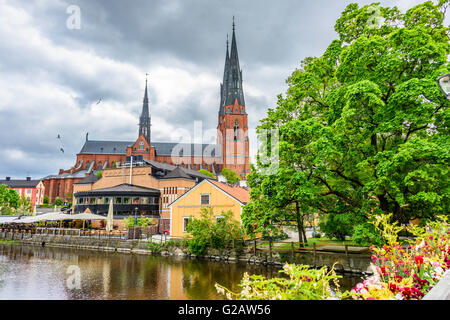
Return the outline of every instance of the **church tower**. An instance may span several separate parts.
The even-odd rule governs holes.
[[[138,136],[143,135],[147,141],[148,145],[152,142],[150,141],[151,135],[151,121],[148,104],[147,80],[146,78],[145,92],[143,102],[143,106],[140,118],[139,125],[139,129]]]
[[[223,81],[221,85],[221,95],[218,118],[218,139],[217,144],[221,146],[223,162],[221,168],[227,168],[235,171],[237,175],[243,178],[250,172],[249,159],[248,119],[248,117],[245,107],[245,103],[242,82],[242,71],[240,67],[236,39],[234,17],[233,18],[233,26],[230,52],[228,46],[228,38],[227,41],[225,63]]]

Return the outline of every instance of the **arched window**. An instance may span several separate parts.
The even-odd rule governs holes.
[[[234,141],[237,141],[238,139],[239,126],[237,121],[235,121],[234,128]]]
[[[86,169],[89,169],[90,163],[88,160],[86,163]]]
[[[98,169],[101,170],[102,168],[102,163],[100,160],[98,164]]]
[[[141,140],[139,144],[139,148],[140,150],[144,150],[144,141]]]

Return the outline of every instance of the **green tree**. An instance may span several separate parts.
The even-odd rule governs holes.
[[[4,214],[10,214],[13,210],[18,208],[20,204],[20,197],[17,192],[13,189],[12,189],[5,185],[0,185],[0,205],[1,213]]]
[[[102,170],[99,171],[95,174],[98,179],[101,179],[102,177]]]
[[[206,208],[202,208],[200,214],[200,218],[193,218],[188,224],[186,228],[191,235],[191,237],[188,241],[188,247],[190,252],[194,254],[201,255],[205,253],[208,248],[223,249],[228,241],[241,238],[242,234],[239,222],[233,219],[231,211],[223,212],[222,211],[220,219],[216,219],[212,207],[208,207]]]
[[[232,170],[227,168],[223,168],[221,172],[222,175],[227,179],[227,183],[232,185],[241,180],[241,178]]]
[[[309,212],[311,199],[314,194],[312,190],[307,190],[307,180],[303,172],[294,170],[292,166],[285,165],[279,168],[274,175],[267,175],[261,174],[258,170],[253,167],[248,177],[248,184],[251,190],[250,193],[252,201],[243,209],[242,222],[245,229],[248,234],[253,235],[256,233],[261,233],[265,236],[275,236],[281,234],[283,226],[296,226],[299,236],[299,246],[302,247],[307,241],[304,225],[306,216]]]
[[[32,206],[31,201],[30,201],[23,196],[22,196],[19,201],[19,204],[16,210],[16,213],[19,215],[30,215],[32,212]]]
[[[214,179],[215,177],[215,175],[209,171],[205,169],[202,169],[198,171],[198,172],[206,175]]]
[[[54,205],[59,206],[63,205],[64,201],[62,198],[56,198],[54,201]]]
[[[279,129],[279,163],[264,164],[261,157],[257,156],[258,171],[277,166],[284,169],[271,176],[255,172],[251,184],[253,207],[260,201],[259,219],[266,219],[262,204],[268,204],[284,190],[298,189],[282,198],[288,198],[291,194],[301,200],[303,212],[319,212],[331,221],[340,221],[351,230],[344,230],[343,234],[355,232],[353,226],[367,223],[371,215],[393,213],[392,220],[405,224],[415,218],[421,218],[424,223],[440,214],[449,214],[449,197],[450,101],[443,96],[436,83],[438,76],[450,72],[449,28],[443,25],[445,8],[450,1],[446,0],[435,5],[430,1],[417,5],[403,14],[397,8],[381,7],[376,4],[361,7],[357,4],[348,5],[334,27],[340,38],[332,41],[321,57],[307,57],[287,80],[289,87],[284,97],[280,94],[276,109],[270,109],[258,128],[258,133],[262,134],[264,130]],[[374,5],[384,20],[376,28],[369,22]],[[367,234],[368,229],[359,227],[357,231],[361,234]],[[262,190],[253,192],[256,185]]]
[[[49,203],[49,196],[47,195],[45,195],[43,200],[43,204],[44,204],[48,205]]]

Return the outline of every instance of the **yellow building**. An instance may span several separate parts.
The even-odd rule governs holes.
[[[209,179],[205,179],[169,205],[170,211],[170,234],[174,237],[182,237],[187,236],[186,227],[190,219],[195,218],[200,218],[200,212],[203,207],[212,207],[214,214],[217,218],[221,217],[222,212],[231,211],[234,219],[240,222],[241,218],[242,208],[250,201],[250,195],[248,190],[244,188],[236,186],[232,186]]]

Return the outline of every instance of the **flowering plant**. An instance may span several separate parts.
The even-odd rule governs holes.
[[[397,235],[402,229],[394,224],[389,224],[390,214],[383,217],[376,217],[376,226],[383,234],[387,242],[382,248],[371,247],[372,254],[371,258],[373,263],[372,268],[374,275],[363,282],[356,285],[351,291],[354,299],[375,300],[373,299],[416,300],[422,299],[442,277],[446,270],[450,268],[450,233],[446,217],[441,217],[440,221],[432,222],[425,228],[416,226],[408,227],[409,231],[415,236],[415,240],[409,240],[406,245],[400,245]]]
[[[337,281],[341,276],[336,275],[333,267],[329,272],[326,267],[319,269],[311,269],[306,265],[285,264],[283,268],[280,272],[284,273],[289,277],[285,278],[278,278],[266,279],[262,276],[258,275],[249,275],[245,273],[240,285],[241,289],[240,293],[234,293],[219,284],[215,285],[218,292],[225,295],[230,300],[234,299],[241,300],[309,300],[340,299],[346,296],[338,291],[339,285]],[[333,291],[330,286],[333,281],[336,291]]]

